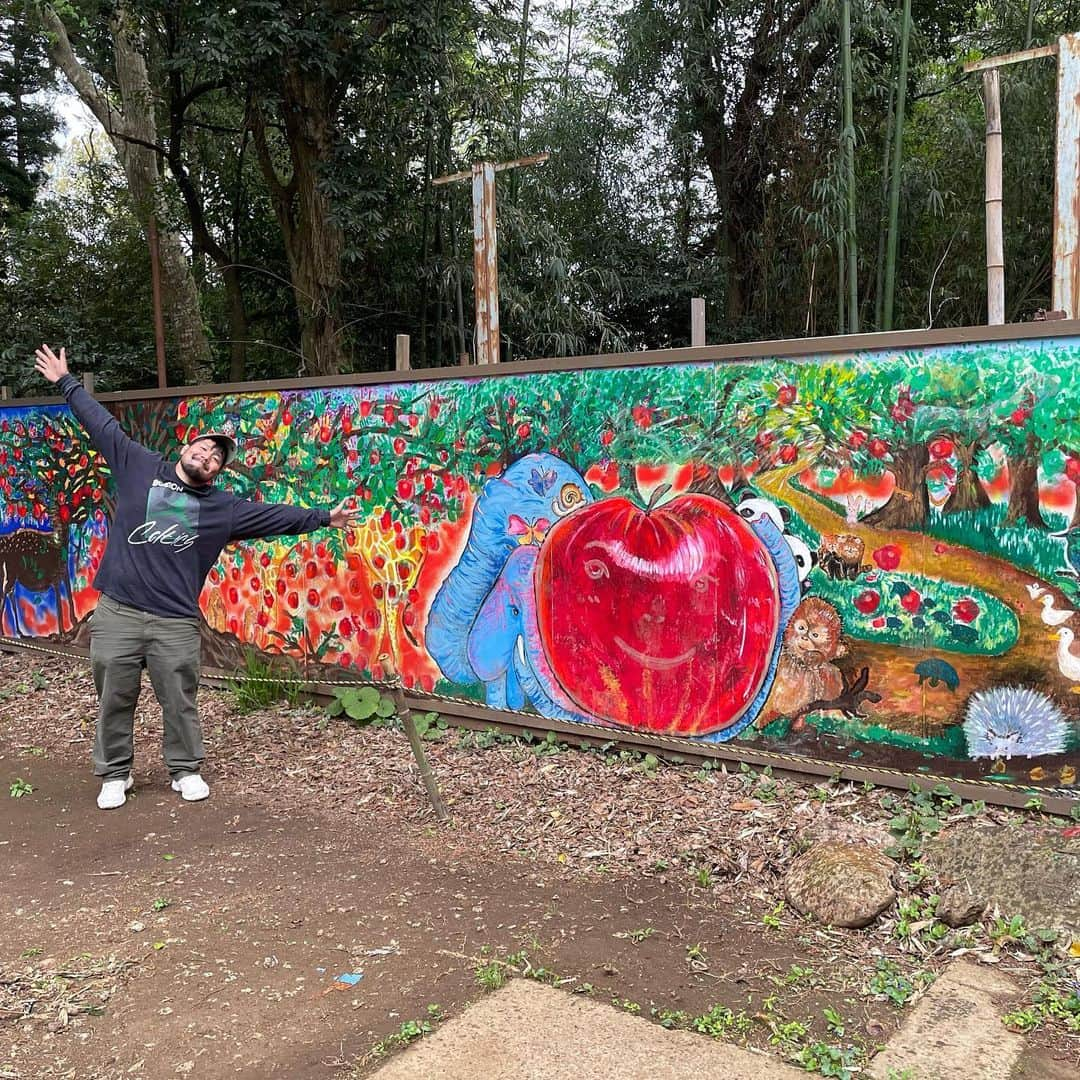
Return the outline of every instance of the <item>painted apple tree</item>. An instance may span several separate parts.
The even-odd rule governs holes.
[[[7,549],[19,529],[40,535],[35,554],[20,561],[18,572],[6,562],[5,594],[14,598],[15,579],[32,594],[54,589],[57,601],[66,590],[69,610],[65,613],[59,606],[42,614],[46,621],[54,618],[56,631],[71,629],[94,603],[85,594],[102,555],[107,515],[112,506],[107,462],[89,443],[81,427],[64,408],[39,408],[19,411],[0,420],[0,495],[3,501],[3,533],[0,537],[0,557],[7,559]]]

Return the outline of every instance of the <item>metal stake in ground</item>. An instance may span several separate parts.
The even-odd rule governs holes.
[[[439,791],[411,712],[405,701],[400,675],[394,672],[392,678],[390,694],[395,704],[397,716],[406,734],[430,801],[437,817],[441,821],[447,820],[448,813]]]

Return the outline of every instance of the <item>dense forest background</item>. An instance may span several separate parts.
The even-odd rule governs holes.
[[[392,368],[394,334],[411,334],[413,367],[455,364],[473,348],[470,184],[432,187],[432,179],[473,163],[549,151],[548,164],[500,174],[497,186],[503,359],[688,345],[691,296],[706,297],[710,343],[985,322],[982,79],[960,72],[965,60],[1045,43],[1080,27],[1074,0],[887,0],[229,0],[2,0],[0,14],[0,380],[17,393],[37,392],[28,360],[38,342],[63,343],[104,390],[155,384],[148,231],[159,235],[170,382],[178,384]],[[1056,65],[1044,58],[1002,71],[1007,320],[1020,322],[1050,303]],[[80,97],[99,123],[61,146],[58,95]]]

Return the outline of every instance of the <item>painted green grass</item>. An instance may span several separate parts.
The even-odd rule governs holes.
[[[930,756],[968,760],[966,741],[961,725],[950,726],[939,734],[927,737],[921,737],[907,732],[897,731],[880,724],[864,724],[856,720],[814,712],[807,717],[807,722],[821,733],[858,742],[890,746]],[[759,734],[768,739],[783,740],[789,735],[791,722],[785,717],[768,724],[760,733],[752,730],[745,734],[745,738],[756,738]]]
[[[946,540],[1001,559],[1065,589],[1075,591],[1076,581],[1057,573],[1065,567],[1063,543],[1048,534],[1067,527],[1068,521],[1064,516],[1044,511],[1043,515],[1051,529],[1046,531],[1022,524],[1005,525],[1007,508],[1004,503],[978,510],[942,514],[932,510],[927,534],[939,539]]]
[[[1014,612],[999,599],[980,589],[898,571],[877,573],[873,581],[863,577],[855,581],[830,579],[818,569],[811,576],[811,593],[833,604],[842,616],[845,635],[850,639],[912,648],[986,656],[1001,655],[1013,647],[1019,637],[1019,622]],[[953,618],[953,605],[968,598],[979,606],[979,614],[972,623],[963,623]],[[878,608],[868,615],[854,607],[854,599],[870,589],[881,597]],[[913,590],[920,595],[919,611],[913,613],[903,608],[901,600]],[[874,622],[883,620],[884,626],[873,626]]]
[[[1080,583],[1077,579],[1059,574],[1065,567],[1063,543],[1049,534],[1066,528],[1069,523],[1067,516],[1044,510],[1043,516],[1049,528],[1043,530],[1021,523],[1006,525],[1007,504],[1000,503],[974,511],[957,511],[947,514],[931,508],[929,521],[923,533],[930,538],[950,542],[1007,562],[1055,585],[1072,598],[1080,597]],[[793,477],[788,482],[791,487],[811,498],[835,513],[842,514],[845,507],[834,499],[808,488]],[[801,520],[791,530],[813,546],[818,542],[817,534]]]

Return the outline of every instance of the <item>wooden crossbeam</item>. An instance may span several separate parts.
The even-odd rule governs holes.
[[[1058,55],[1059,49],[1058,43],[1036,47],[1020,51],[982,59],[963,64],[962,70],[965,74],[998,68],[1039,58]]]

